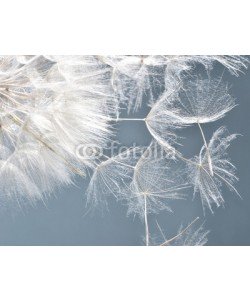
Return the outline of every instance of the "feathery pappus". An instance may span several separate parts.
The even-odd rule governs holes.
[[[75,174],[85,175],[86,167],[93,167],[93,162],[83,157],[80,161],[76,154],[76,147],[80,144],[90,144],[97,147],[104,147],[109,137],[111,128],[109,122],[110,117],[116,108],[112,99],[111,87],[107,78],[109,70],[93,57],[57,57],[57,58],[41,56],[1,56],[0,61],[0,117],[1,135],[0,139],[1,155],[0,167],[1,185],[1,195],[13,200],[20,199],[34,201],[52,192],[55,187],[64,184],[69,184]]]

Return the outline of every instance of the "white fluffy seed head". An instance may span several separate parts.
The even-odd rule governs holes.
[[[115,113],[117,104],[112,97],[112,90],[107,73],[103,65],[93,57],[62,57],[55,59],[48,57],[41,56],[23,57],[5,56],[0,58],[0,121],[1,131],[0,146],[4,150],[1,159],[0,175],[2,180],[1,189],[3,196],[14,198],[40,199],[47,193],[51,193],[55,187],[61,184],[69,184],[74,174],[84,175],[87,167],[94,167],[93,162],[84,157],[80,160],[75,150],[79,144],[88,145],[99,148],[105,147],[111,132],[109,122],[111,115]]]

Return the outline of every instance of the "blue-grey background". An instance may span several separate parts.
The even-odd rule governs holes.
[[[126,217],[126,208],[110,200],[109,212],[102,215],[98,214],[85,214],[85,194],[87,182],[77,177],[75,186],[59,189],[47,202],[47,208],[41,203],[34,208],[27,209],[23,212],[13,214],[7,211],[0,212],[0,245],[143,245],[144,226],[137,218]],[[240,180],[236,186],[243,199],[242,200],[228,190],[224,189],[224,194],[226,203],[225,208],[216,209],[214,214],[207,213],[205,227],[210,230],[208,245],[250,245],[250,158],[250,69],[238,77],[232,76],[226,70],[222,78],[231,85],[231,93],[236,99],[238,105],[224,119],[202,126],[208,140],[212,134],[220,125],[226,125],[230,133],[239,133],[243,134],[232,145],[229,151],[231,159],[237,167]],[[186,201],[178,202],[173,206],[174,214],[164,213],[157,216],[157,220],[168,237],[173,236],[181,224],[186,225],[197,216],[203,217],[201,204],[198,200],[191,202],[191,194]],[[151,139],[143,122],[123,122],[117,126],[117,138],[123,145],[131,145],[134,141],[138,145],[148,145]],[[186,129],[183,133],[185,137],[183,151],[185,156],[189,157],[197,153],[202,145],[202,142],[198,128],[194,127]],[[212,75],[221,75],[225,69],[217,63]],[[155,223],[155,217],[149,217],[149,224],[152,234],[156,230]],[[146,116],[148,109],[145,105],[136,116]]]

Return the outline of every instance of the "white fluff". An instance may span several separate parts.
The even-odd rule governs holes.
[[[98,59],[112,68],[111,77],[111,81],[115,92],[118,98],[120,103],[122,103],[129,113],[132,112],[136,112],[141,106],[143,101],[150,105],[156,101],[155,90],[165,88],[169,92],[174,90],[182,84],[182,81],[186,74],[192,72],[197,64],[204,66],[207,71],[211,70],[216,62],[221,64],[232,74],[237,76],[247,68],[249,62],[247,58],[243,56],[231,55],[178,55],[171,55],[167,56],[161,55],[134,55],[128,56],[125,55],[121,56],[98,56]]]
[[[79,144],[96,146],[101,148],[105,146],[110,134],[109,120],[115,109],[115,105],[112,101],[111,87],[109,81],[105,79],[106,72],[95,58],[84,59],[80,57],[61,57],[58,61],[39,56],[27,57],[29,58],[4,56],[0,60],[0,88],[1,110],[0,114],[1,130],[1,139],[0,144],[4,151],[1,157],[1,165],[0,170],[2,195],[15,199],[20,198],[27,198],[33,201],[52,191],[57,185],[70,183],[73,175],[78,174],[84,176],[86,167],[93,167],[93,162],[86,159],[79,160],[75,149]]]
[[[202,148],[199,155],[187,164],[187,172],[189,180],[193,185],[194,189],[194,196],[200,196],[203,208],[208,207],[213,213],[213,205],[218,207],[224,204],[224,200],[221,189],[222,185],[227,186],[232,191],[239,195],[234,186],[234,182],[238,180],[238,179],[235,173],[236,169],[234,165],[230,161],[228,157],[227,150],[231,142],[236,138],[236,134],[228,135],[225,127],[220,127],[213,135],[209,143],[208,142],[209,153],[211,157],[211,161],[213,168],[213,175],[210,174],[210,169],[207,152],[204,146]]]
[[[156,142],[152,142],[149,146],[143,153],[134,168],[133,179],[130,186],[130,197],[127,196],[126,200],[128,205],[128,214],[138,215],[142,220],[145,216],[145,214],[154,214],[164,210],[171,212],[170,202],[173,200],[178,200],[182,199],[184,194],[183,191],[186,187],[180,172],[180,167],[176,161],[168,157],[163,148],[159,146]]]
[[[90,169],[93,173],[87,192],[87,203],[92,207],[106,207],[111,196],[127,206],[128,213],[139,217],[145,225],[145,245],[152,244],[148,218],[148,214],[156,214],[164,210],[171,211],[170,201],[184,198],[187,185],[182,179],[185,174],[188,179],[188,183],[194,187],[194,196],[199,196],[203,205],[213,211],[213,206],[221,206],[224,202],[221,188],[223,184],[238,194],[233,184],[237,179],[234,166],[227,157],[227,148],[236,135],[227,135],[224,127],[219,128],[208,143],[202,128],[207,123],[214,122],[222,118],[235,106],[235,102],[221,78],[211,78],[209,71],[213,68],[215,63],[220,63],[233,75],[239,76],[250,62],[244,56],[208,56],[204,55],[184,56],[145,55],[119,56],[48,56],[20,55],[0,57],[0,127],[1,131],[0,144],[0,191],[3,198],[16,201],[20,207],[27,202],[33,205],[37,199],[43,200],[59,186],[71,184],[76,174],[84,176]],[[77,152],[79,146],[103,150],[112,136],[112,125],[117,121],[129,121],[128,117],[120,120],[119,116],[122,110],[133,113],[139,110],[144,101],[150,108],[149,114],[143,119],[133,118],[144,122],[154,141],[147,147],[134,147],[110,158],[103,155],[100,159],[89,157],[86,153],[80,157]],[[204,144],[199,154],[192,159],[186,158],[174,147],[180,143],[180,130],[191,125],[198,126]],[[191,223],[186,229],[180,230],[170,244],[177,245],[204,245],[207,240],[207,232],[201,227],[194,231]],[[207,80],[194,75],[197,64],[202,65],[209,75]]]
[[[178,130],[186,126],[193,124],[200,124],[213,122],[221,118],[236,105],[235,104],[233,97],[229,94],[227,86],[221,82],[221,79],[209,79],[191,78],[184,83],[182,88],[172,92],[166,91],[154,105],[145,120],[148,128],[153,137],[162,145],[169,148],[174,144],[179,143],[179,138],[180,138]]]

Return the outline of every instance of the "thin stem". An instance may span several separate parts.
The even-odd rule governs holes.
[[[171,242],[176,239],[187,231],[195,222],[199,220],[199,217],[198,217],[192,221],[189,225],[178,234],[170,239],[159,245],[161,246],[165,246],[169,244]]]
[[[145,194],[144,196],[144,213],[145,229],[145,234],[146,242],[146,246],[149,246],[149,230],[148,225],[147,210],[147,199]]]
[[[176,151],[175,155],[182,160],[188,163],[190,163],[197,166],[200,165],[194,161],[193,161],[190,159],[186,158],[177,152]]]
[[[210,172],[213,177],[213,170],[211,157],[210,153],[205,137],[204,133],[201,126],[199,122],[197,122],[199,128],[201,133],[205,148],[206,148],[208,159],[208,163]]]
[[[164,240],[167,240],[160,226],[157,221],[156,219],[156,224]]]

